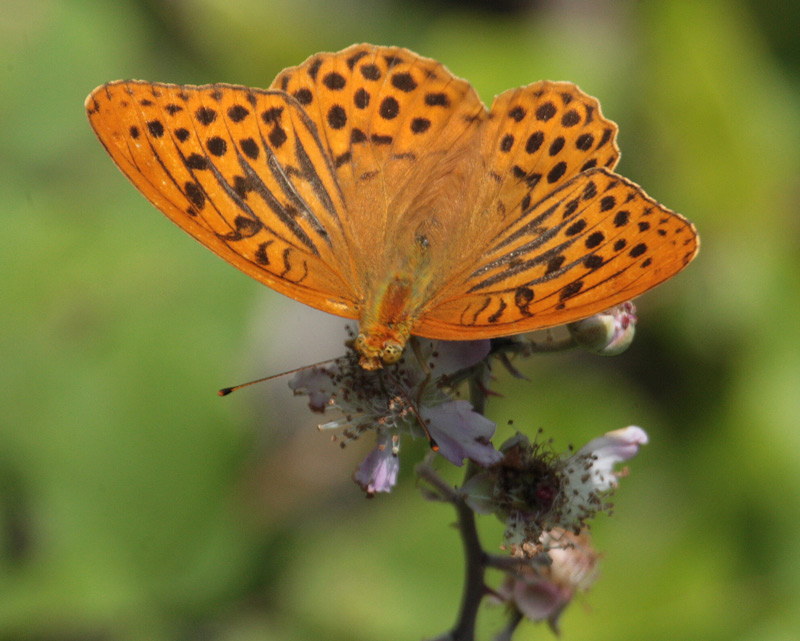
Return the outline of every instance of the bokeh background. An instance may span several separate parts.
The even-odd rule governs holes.
[[[278,71],[322,50],[334,51],[360,41],[400,45],[441,61],[472,82],[486,103],[505,89],[545,78],[573,81],[601,100],[605,114],[620,124],[621,172],[668,206],[692,218],[702,235],[702,253],[686,272],[639,300],[640,325],[633,348],[615,359],[568,353],[516,362],[530,383],[499,374],[489,412],[504,439],[508,420],[531,435],[541,426],[559,448],[635,422],[652,436],[615,498],[615,516],[598,518],[593,534],[603,556],[601,581],[561,621],[565,639],[789,641],[800,634],[800,112],[800,5],[789,0],[472,2],[275,0],[117,1],[3,0],[0,20],[0,639],[82,640],[205,639],[216,641],[421,639],[443,631],[454,619],[461,588],[461,552],[448,507],[422,502],[409,469],[426,444],[406,444],[401,483],[393,494],[366,501],[349,476],[370,443],[340,449],[314,428],[318,421],[279,379],[220,400],[215,389],[340,354],[344,322],[311,312],[253,282],[185,236],[147,203],[120,174],[92,135],[83,111],[84,98],[97,84],[124,77],[184,83],[230,82],[265,87]],[[481,620],[481,638],[488,638],[503,612],[490,609]],[[482,522],[485,546],[499,544],[500,525]],[[549,638],[544,626],[525,625],[517,639]]]

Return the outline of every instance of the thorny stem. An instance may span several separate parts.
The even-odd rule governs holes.
[[[565,351],[576,348],[578,345],[574,338],[571,335],[561,339],[547,339],[539,341],[529,340],[528,345],[532,353],[551,353]]]
[[[460,498],[457,492],[438,475],[431,466],[431,458],[429,454],[421,463],[416,466],[415,471],[419,478],[423,479],[433,487],[435,491],[431,496],[441,500],[455,504]]]
[[[442,499],[453,504],[457,514],[458,527],[464,549],[465,565],[465,577],[459,614],[453,628],[432,641],[474,641],[478,610],[483,598],[491,592],[485,582],[486,568],[492,567],[506,571],[518,569],[522,565],[529,565],[524,560],[487,554],[481,545],[476,526],[475,515],[460,493],[447,486],[428,465],[420,465],[417,469],[420,476],[431,484]],[[483,364],[469,370],[468,377],[471,403],[475,412],[485,414],[487,391],[481,383],[484,373]],[[495,636],[494,641],[509,641],[524,616],[515,608],[510,614],[506,626]],[[481,470],[476,464],[468,461],[462,486]],[[555,351],[569,348],[568,341],[552,342]],[[516,351],[513,345],[498,345],[498,351]],[[533,351],[549,351],[546,346],[536,345]]]
[[[480,383],[480,379],[482,378],[482,370],[478,369],[469,380],[470,400],[474,411],[482,415],[485,414],[486,400],[486,395],[483,387]],[[468,468],[466,481],[467,480],[476,473],[477,469],[473,470],[471,474]],[[482,367],[486,367],[484,364]]]
[[[458,520],[458,525],[464,549],[465,563],[465,578],[460,609],[457,620],[450,634],[451,641],[473,641],[479,604],[486,593],[484,578],[485,572],[485,554],[479,539],[476,526],[474,513],[461,497],[455,504]],[[474,464],[469,462],[465,475],[466,479],[475,473]]]
[[[474,641],[478,609],[487,589],[485,584],[486,554],[482,547],[477,531],[474,513],[462,498],[458,497],[454,503],[457,514],[458,526],[464,550],[465,564],[465,577],[460,608],[457,620],[450,633],[442,638],[450,641]],[[469,380],[470,400],[475,411],[484,414],[486,395],[480,384],[480,370]],[[468,461],[465,472],[464,484],[479,471],[478,466]]]

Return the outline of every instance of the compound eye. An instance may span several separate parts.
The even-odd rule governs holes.
[[[392,364],[396,363],[401,359],[403,352],[403,348],[399,343],[393,342],[387,342],[384,346],[381,355],[381,360],[386,364]]]

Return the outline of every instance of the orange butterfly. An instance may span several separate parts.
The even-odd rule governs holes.
[[[638,186],[611,172],[619,157],[615,124],[602,116],[599,103],[568,82],[539,82],[500,94],[488,112],[472,87],[437,62],[405,50],[363,44],[332,54],[324,52],[280,73],[268,91],[224,84],[188,86],[122,80],[98,87],[85,101],[90,123],[117,166],[153,204],[189,234],[243,272],[291,298],[336,315],[360,320],[360,333],[355,343],[363,367],[371,370],[398,361],[411,334],[449,340],[499,337],[576,321],[639,295],[679,272],[697,253],[699,240],[692,223],[649,198]]]

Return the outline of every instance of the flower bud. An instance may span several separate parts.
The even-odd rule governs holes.
[[[629,301],[604,312],[573,323],[569,323],[567,327],[575,341],[583,348],[596,354],[613,356],[621,353],[627,349],[633,341],[637,319],[635,305]]]

